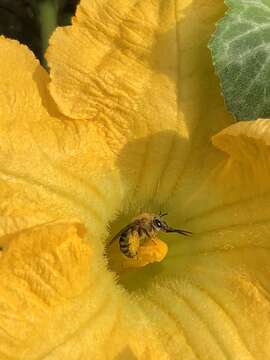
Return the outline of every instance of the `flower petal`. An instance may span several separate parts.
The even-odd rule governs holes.
[[[47,355],[51,358],[108,358],[133,356],[141,359],[196,358],[209,354],[208,358],[269,358],[269,316],[269,293],[266,282],[269,276],[267,247],[268,227],[260,223],[261,212],[258,212],[258,223],[246,228],[246,222],[264,202],[254,192],[255,170],[248,170],[246,174],[253,174],[242,189],[239,160],[228,159],[219,152],[213,150],[208,142],[208,136],[230,120],[223,109],[222,100],[216,97],[217,86],[211,71],[205,45],[221,7],[204,1],[192,2],[182,1],[177,6],[179,19],[185,13],[180,28],[184,35],[192,28],[190,20],[199,24],[186,44],[186,49],[192,48],[183,62],[188,64],[195,53],[204,54],[187,69],[189,81],[183,81],[182,95],[171,106],[169,101],[176,84],[161,72],[150,80],[152,85],[138,103],[144,111],[146,121],[138,126],[134,120],[143,118],[137,108],[133,117],[126,116],[128,123],[125,127],[124,116],[104,116],[104,122],[70,121],[61,117],[52,119],[42,102],[42,115],[35,124],[33,112],[22,114],[24,120],[16,132],[16,126],[3,127],[7,138],[25,140],[16,146],[9,165],[1,159],[2,179],[17,197],[13,204],[24,204],[17,207],[24,215],[30,207],[30,218],[40,207],[46,215],[41,215],[39,221],[76,213],[87,223],[92,254],[90,261],[92,268],[87,271],[87,280],[82,279],[82,291],[86,283],[91,284],[85,296],[77,293],[72,285],[68,303],[50,304],[47,324],[37,308],[32,320],[37,322],[36,330],[22,336],[26,347],[21,347],[24,358]],[[134,184],[140,184],[143,192],[159,190],[167,198],[174,190],[190,194],[203,179],[199,189],[187,205],[178,200],[188,199],[177,194],[171,202],[172,217],[178,221],[182,218],[197,234],[187,241],[172,241],[169,247],[169,255],[160,265],[168,279],[155,278],[152,268],[143,273],[133,272],[135,286],[146,281],[158,284],[135,300],[114,285],[109,272],[102,271],[101,248],[97,251],[104,224],[120,206],[126,187],[121,184],[131,185],[134,164],[137,164]],[[54,134],[63,135],[63,141],[70,139],[63,151],[54,137],[44,138],[44,128],[46,134]],[[129,135],[137,126],[140,130],[136,135],[142,137],[134,146],[128,143]],[[259,146],[259,174],[263,174],[264,162],[264,146]],[[3,290],[3,304],[15,306],[13,317],[17,314],[16,301],[7,296]],[[9,354],[16,338],[3,341],[3,354]],[[21,269],[21,263],[12,260],[7,277]],[[210,154],[203,165],[203,176],[194,170],[205,154]],[[255,202],[243,209],[242,199],[249,199],[250,193],[255,195]],[[22,163],[32,151],[37,156],[23,168]],[[59,244],[55,239],[71,227],[66,224],[57,233],[52,243]],[[116,162],[116,155],[126,141],[127,148]],[[43,247],[36,258],[38,270],[43,257]],[[27,238],[38,237],[32,228],[26,230]],[[184,168],[186,180],[179,185],[180,170]],[[150,149],[147,158],[140,146],[140,141]],[[77,150],[74,134],[79,129],[78,143],[84,145]],[[81,115],[93,116],[85,110],[84,105],[78,107]],[[107,169],[114,169],[115,163],[119,166],[122,177],[120,181],[118,170],[112,173]],[[178,136],[181,140],[174,143],[168,155],[168,144]],[[60,257],[61,268],[70,263],[64,256]],[[158,104],[157,95],[160,86],[163,101]],[[52,335],[47,344],[42,342],[46,333]],[[87,135],[98,144],[88,146]],[[236,169],[240,175],[237,182],[232,176]],[[172,115],[166,125],[163,119],[166,114]],[[15,213],[14,205],[3,214]],[[245,227],[235,226],[240,217]],[[250,160],[240,164],[251,169]],[[210,120],[206,125],[199,122],[204,117]],[[14,282],[5,280],[3,289]],[[162,20],[171,19],[168,6],[168,17],[162,15]],[[167,103],[171,111],[161,112]],[[135,147],[137,152],[133,158],[130,151]],[[151,11],[157,3],[148,3]],[[4,237],[3,246],[11,242]],[[155,159],[164,160],[161,167]],[[47,229],[41,237],[50,236]],[[80,280],[81,274],[79,270],[75,278]],[[89,235],[92,231],[97,234],[96,238]],[[161,129],[169,132],[160,136]],[[227,148],[233,153],[235,145]],[[71,335],[76,326],[80,330]],[[150,172],[140,171],[142,166]],[[57,286],[62,294],[61,282]],[[216,164],[213,173],[208,171]],[[185,207],[189,210],[183,218]],[[74,178],[81,171],[82,177]],[[85,199],[91,199],[91,207]],[[116,135],[109,134],[114,128]],[[231,208],[229,201],[235,199]],[[242,197],[238,205],[237,196]],[[142,10],[146,3],[141,1]],[[171,43],[164,40],[164,46]],[[117,136],[121,140],[117,146]],[[3,258],[11,251],[11,246]]]
[[[269,120],[258,120],[254,122],[242,122],[225,129],[213,137],[213,144],[226,153],[218,165],[201,186],[201,200],[206,208],[196,208],[194,215],[186,218],[186,225],[194,230],[193,236],[187,241],[172,240],[169,245],[169,256],[163,261],[163,270],[170,279],[149,292],[149,307],[145,308],[148,315],[155,320],[157,312],[161,312],[179,331],[184,333],[187,342],[199,358],[207,351],[209,358],[217,359],[228,358],[250,359],[255,358],[262,359],[270,357],[270,346],[268,340],[270,333],[270,290],[269,281],[270,269],[269,265],[270,212],[269,206],[270,186],[269,175],[270,171],[270,127]],[[172,334],[167,334],[168,340]],[[136,283],[136,277],[132,280]]]
[[[135,303],[131,301],[124,292],[115,287],[108,272],[97,270],[95,262],[94,253],[85,240],[86,230],[82,224],[75,220],[70,219],[41,225],[0,238],[0,242],[6,245],[0,263],[1,274],[0,297],[0,356],[4,359],[26,359],[47,358],[54,359],[67,358],[71,359],[106,358],[111,359],[126,354],[142,359],[155,359],[164,353],[156,339],[149,325]],[[132,314],[127,312],[128,308],[132,309]],[[145,338],[140,335],[144,334]]]
[[[269,200],[270,188],[269,174],[270,166],[270,120],[257,120],[259,121],[238,123],[222,131],[213,138],[213,144],[225,153],[217,154],[216,165],[204,180],[199,189],[190,200],[189,206],[193,206],[193,214],[184,217],[176,195],[171,201],[169,213],[176,224],[181,218],[185,220],[185,228],[193,230],[192,236],[182,239],[176,236],[166,237],[169,249],[167,256],[160,265],[146,268],[142,271],[125,274],[122,281],[132,291],[146,289],[138,300],[146,316],[159,334],[160,341],[166,349],[171,359],[179,358],[240,359],[267,359],[270,355],[270,347],[268,339],[270,334],[270,288],[268,279],[270,274],[269,259],[270,217]]]
[[[47,56],[51,71],[50,91],[60,110],[66,115],[74,118],[91,120],[100,129],[111,135],[107,139],[110,147],[115,143],[122,144],[122,149],[118,163],[123,180],[136,189],[136,195],[131,201],[142,201],[147,197],[163,201],[178,188],[184,174],[187,174],[187,179],[198,178],[198,172],[194,167],[198,162],[209,164],[204,160],[210,150],[209,138],[215,133],[234,121],[225,110],[207,46],[208,41],[215,27],[215,21],[223,15],[225,8],[223,1],[204,0],[194,1],[186,0],[182,1],[114,0],[91,1],[83,0],[79,4],[72,26],[57,29],[51,38]]]
[[[86,231],[83,225],[75,221],[50,223],[32,228],[0,238],[1,244],[6,244],[2,255],[0,265],[1,269],[0,306],[1,327],[0,332],[0,350],[1,358],[9,359],[18,358],[24,359],[29,358],[33,359],[38,357],[62,342],[65,337],[72,331],[68,322],[61,322],[61,332],[56,323],[62,320],[63,315],[72,317],[79,297],[83,298],[91,285],[89,268],[91,263],[91,252],[89,246],[83,241]],[[73,320],[73,324],[77,326],[85,320],[79,312]]]
[[[0,75],[2,80],[0,94],[1,123],[0,134],[0,216],[0,235],[16,231],[40,223],[68,216],[79,216],[84,223],[90,224],[93,232],[105,234],[104,224],[106,220],[119,204],[122,197],[123,190],[117,170],[113,172],[116,154],[109,149],[103,136],[99,134],[93,124],[67,120],[58,112],[46,87],[49,79],[45,71],[27,48],[14,41],[0,38]],[[112,183],[115,191],[108,191]]]
[[[159,359],[164,352],[149,323],[137,305],[122,288],[117,287],[112,273],[107,270],[103,252],[103,241],[107,223],[121,207],[125,188],[120,180],[119,172],[115,167],[116,154],[108,148],[104,139],[89,122],[67,120],[57,112],[46,89],[48,77],[29,50],[16,42],[0,38],[0,74],[6,88],[0,90],[1,114],[0,145],[0,200],[1,231],[0,246],[2,250],[0,262],[1,271],[0,300],[0,357],[30,359],[41,357],[78,359],[123,356],[128,353],[141,358],[151,356]],[[84,220],[87,230],[87,236],[81,222],[68,220],[60,222],[54,220],[74,216]],[[104,347],[109,338],[112,345]]]

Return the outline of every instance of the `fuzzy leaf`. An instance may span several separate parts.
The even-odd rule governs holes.
[[[256,119],[260,117],[270,117],[270,51],[270,0],[227,0],[226,3],[229,6],[229,10],[224,18],[218,23],[216,31],[210,45],[216,70],[220,78],[223,93],[227,107],[234,115],[238,119]]]

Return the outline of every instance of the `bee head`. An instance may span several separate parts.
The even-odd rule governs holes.
[[[163,213],[163,214],[160,212],[159,216],[154,216],[152,222],[152,224],[155,230],[159,231],[163,231],[166,232],[169,227],[167,223],[161,218],[166,215],[167,215],[167,213]]]
[[[179,229],[175,229],[169,226],[162,218],[164,216],[168,214],[166,213],[163,214],[160,212],[159,216],[154,216],[152,222],[152,224],[155,230],[159,231],[168,232],[168,233],[171,232],[178,233],[186,236],[191,235],[191,232],[184,230]]]

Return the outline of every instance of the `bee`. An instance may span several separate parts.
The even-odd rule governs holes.
[[[160,231],[168,233],[178,233],[185,236],[188,236],[192,234],[191,232],[185,230],[175,229],[169,226],[162,218],[168,213],[160,213],[159,215],[147,213],[144,213],[134,218],[128,225],[127,225],[118,232],[111,240],[108,245],[110,246],[115,240],[119,240],[119,246],[120,250],[126,257],[130,258],[134,258],[137,256],[137,252],[141,244],[148,238],[154,238],[156,234]]]

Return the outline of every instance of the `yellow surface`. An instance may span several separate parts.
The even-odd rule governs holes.
[[[1,256],[0,311],[0,359],[101,359],[214,359],[270,359],[269,264],[269,186],[270,130],[267,122],[262,120],[235,124],[225,110],[206,45],[217,21],[224,13],[223,2],[215,0],[181,1],[144,0],[86,1],[81,2],[71,27],[57,29],[50,42],[48,60],[51,70],[51,80],[27,48],[11,40],[0,39],[0,200],[0,244],[4,249]],[[168,213],[168,223],[172,226],[192,231],[193,235],[187,238],[175,235],[163,237],[169,247],[158,242],[147,243],[140,247],[141,256],[150,264],[137,268],[127,268],[117,276],[109,265],[117,248],[104,255],[105,242],[114,235],[107,232],[112,222],[126,224],[127,213],[139,214],[143,210],[158,213],[161,208]],[[120,254],[119,267],[127,260]]]

